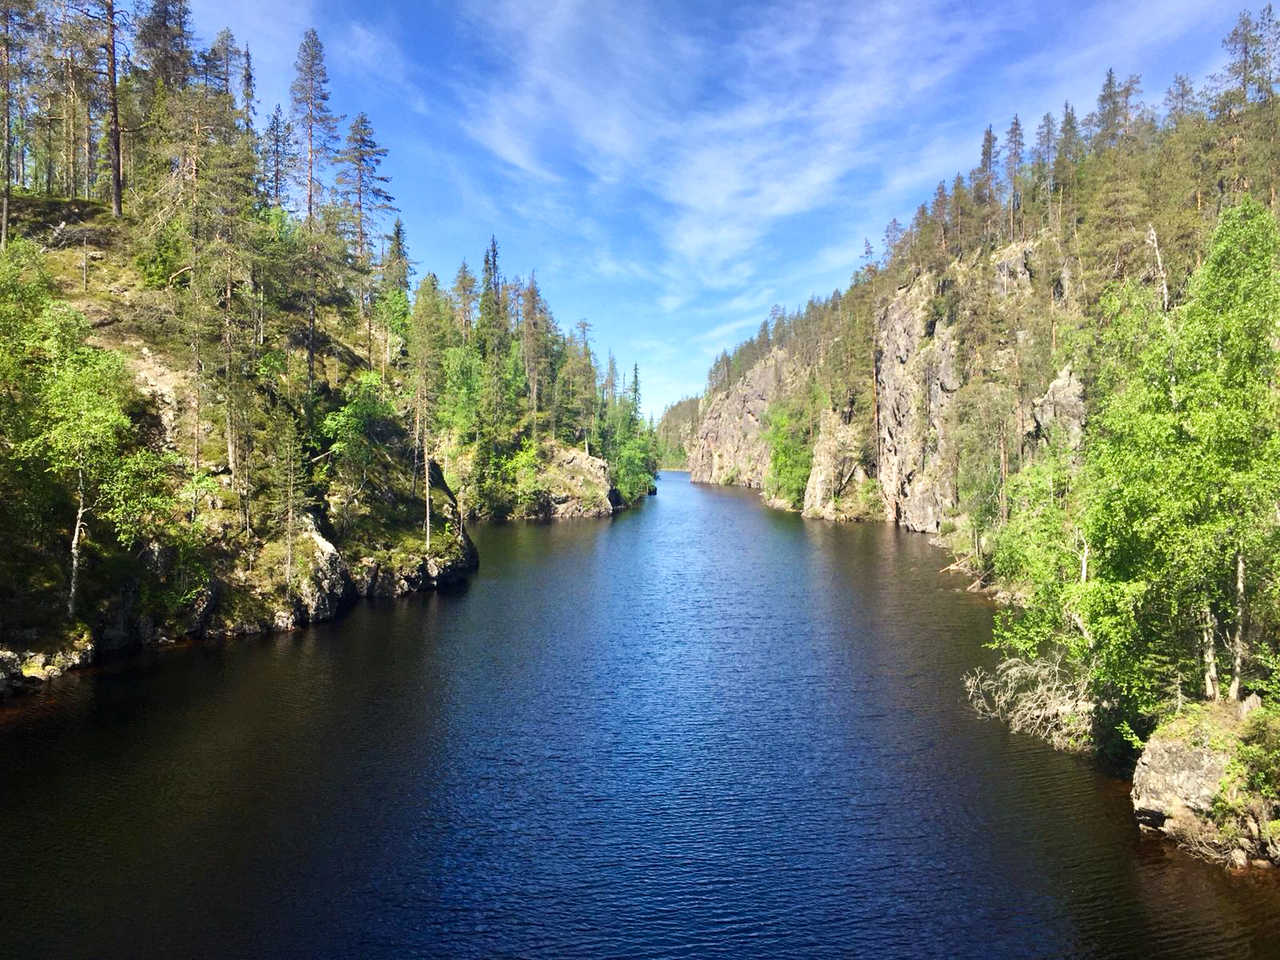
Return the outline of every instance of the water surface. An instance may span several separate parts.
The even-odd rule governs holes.
[[[923,538],[880,525],[833,526],[763,509],[750,493],[689,485],[685,474],[666,474],[658,497],[612,520],[477,529],[482,569],[465,593],[359,605],[346,619],[298,634],[160,652],[124,665],[68,677],[0,714],[0,955],[36,957],[360,956],[365,957],[1240,956],[1280,954],[1280,888],[1272,877],[1233,878],[1137,831],[1122,781],[974,717],[963,701],[961,674],[986,656],[992,609],[939,570],[947,560]]]

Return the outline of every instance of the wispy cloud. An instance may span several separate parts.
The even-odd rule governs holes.
[[[395,103],[421,115],[429,113],[428,100],[420,80],[421,66],[411,63],[395,37],[394,31],[386,25],[374,25],[353,21],[345,24],[337,43],[332,45],[334,62],[347,73],[364,78],[367,84],[379,88],[384,96],[392,98]]]

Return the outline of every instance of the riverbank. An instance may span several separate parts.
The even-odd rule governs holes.
[[[29,632],[27,645],[7,638],[0,642],[0,699],[36,690],[70,670],[94,665],[107,658],[174,643],[288,632],[340,618],[358,599],[392,599],[461,585],[479,569],[479,554],[467,531],[463,509],[434,461],[429,472],[433,494],[432,549],[425,549],[421,527],[382,530],[376,536],[365,530],[345,544],[326,538],[311,515],[302,517],[293,560],[297,573],[286,585],[279,569],[252,569],[236,563],[208,581],[176,616],[163,617],[139,607],[136,595],[105,611],[101,619],[52,636]],[[580,451],[566,450],[555,458],[556,469],[546,477],[547,509],[512,518],[513,522],[546,523],[579,519],[604,519],[636,506],[623,500],[607,480],[607,463]],[[261,551],[267,563],[280,561],[282,547]]]
[[[163,611],[147,604],[143,584],[173,578],[173,558],[150,554],[126,592],[98,606],[71,626],[25,631],[26,637],[0,640],[0,697],[32,691],[67,671],[92,664],[105,657],[174,642],[284,632],[337,618],[358,598],[393,598],[459,584],[479,568],[479,555],[466,530],[456,499],[434,462],[429,469],[433,514],[431,547],[427,548],[420,522],[411,527],[352,530],[346,539],[323,533],[315,517],[305,513],[297,519],[298,530],[286,560],[284,543],[267,544],[257,558],[225,557],[177,609]]]

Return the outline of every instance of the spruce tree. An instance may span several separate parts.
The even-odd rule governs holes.
[[[372,366],[373,330],[369,299],[370,292],[367,280],[371,267],[369,232],[379,214],[392,209],[392,197],[384,186],[390,179],[377,171],[388,151],[377,144],[367,115],[361,112],[353,119],[344,147],[334,158],[339,168],[336,181],[340,197],[350,212],[352,236],[355,246],[355,267],[359,277],[358,306],[366,327],[366,350],[368,362]],[[386,330],[386,346],[389,354],[391,331]]]
[[[296,133],[300,141],[299,174],[306,200],[304,227],[309,239],[306,270],[308,278],[306,343],[307,347],[307,406],[309,411],[315,379],[315,350],[319,275],[321,271],[322,248],[316,220],[317,205],[323,186],[318,175],[331,158],[336,134],[337,119],[328,106],[330,95],[323,46],[314,29],[307,29],[300,45],[295,63],[296,76],[290,88]]]

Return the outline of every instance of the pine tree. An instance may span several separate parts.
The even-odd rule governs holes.
[[[1103,86],[1097,98],[1097,111],[1088,118],[1089,127],[1092,131],[1091,144],[1095,150],[1105,150],[1118,145],[1125,120],[1125,107],[1122,90],[1114,70],[1109,68],[1106,74]]]
[[[1252,158],[1249,154],[1252,115],[1249,109],[1251,103],[1271,93],[1264,86],[1268,74],[1263,40],[1251,15],[1245,10],[1240,15],[1233,29],[1223,43],[1228,59],[1226,69],[1215,77],[1212,110],[1219,130],[1216,147],[1216,163],[1229,197],[1235,197],[1249,190]]]
[[[1066,102],[1063,107],[1063,112],[1053,170],[1054,187],[1058,194],[1059,209],[1057,218],[1060,229],[1063,222],[1063,208],[1069,197],[1073,210],[1076,199],[1079,162],[1084,158],[1086,146],[1082,137],[1074,109],[1070,103]]]
[[[1019,117],[1015,113],[1005,137],[1005,163],[1006,179],[1009,190],[1009,240],[1015,239],[1015,217],[1021,202],[1019,183],[1023,161],[1024,137]]]
[[[532,273],[523,294],[520,336],[521,350],[529,396],[531,433],[536,438],[538,434],[538,420],[540,409],[540,393],[550,362],[547,352],[548,327],[550,319],[535,277]]]
[[[265,132],[263,145],[266,189],[272,205],[276,207],[283,207],[287,199],[288,180],[298,161],[298,154],[294,145],[294,136],[292,124],[283,114],[281,107],[277,104],[272,114]]]
[[[398,216],[388,237],[388,246],[381,265],[382,290],[399,290],[407,294],[410,286],[409,275],[411,265],[407,251],[405,229],[403,222]]]
[[[295,63],[295,78],[290,87],[296,134],[299,139],[299,176],[306,198],[306,220],[309,228],[316,216],[316,205],[323,187],[318,175],[332,158],[338,120],[329,107],[329,83],[322,44],[314,29],[308,29],[300,45]]]
[[[369,231],[379,214],[392,209],[392,195],[383,187],[390,179],[377,171],[388,151],[376,142],[368,116],[362,112],[353,119],[344,148],[335,158],[340,168],[336,179],[340,197],[351,212],[356,266],[360,279],[358,298],[359,311],[366,324],[366,349],[368,361],[372,367],[372,325],[367,278],[370,268]],[[386,330],[387,354],[390,349],[391,330]]]
[[[247,45],[242,52],[242,67],[240,79],[240,86],[241,108],[244,118],[245,127],[250,133],[254,133],[254,123],[257,111],[256,84],[252,56]]]
[[[477,282],[465,259],[458,269],[452,290],[452,294],[456,312],[456,321],[464,343],[469,340],[474,322],[477,297]]]
[[[304,226],[309,238],[307,271],[309,280],[307,303],[307,403],[309,411],[315,379],[315,341],[319,275],[321,270],[321,243],[317,237],[316,208],[318,197],[323,188],[318,178],[321,170],[331,158],[338,120],[327,105],[330,97],[322,43],[314,29],[309,29],[301,42],[295,63],[296,76],[291,86],[293,113],[300,142],[300,175],[306,199]]]
[[[193,68],[191,16],[188,0],[152,0],[150,7],[137,23],[135,50],[139,63],[146,69],[151,85],[160,84],[171,90],[181,89],[189,81]]]
[[[368,241],[369,231],[379,214],[394,209],[391,203],[393,198],[384,186],[390,178],[377,172],[388,151],[376,142],[371,124],[366,114],[361,112],[353,119],[344,147],[335,157],[339,170],[336,180],[342,198],[352,211],[355,247],[358,258],[367,259],[370,253]]]
[[[996,183],[996,165],[998,157],[997,138],[989,124],[984,132],[979,165],[973,175],[973,195],[975,203],[981,212],[983,223],[983,239],[988,242],[993,232],[992,226],[997,206]]]
[[[21,63],[25,52],[26,34],[32,29],[30,0],[1,0],[0,5],[0,68],[3,72],[4,106],[3,120],[4,126],[4,183],[3,198],[0,202],[0,251],[6,247],[8,240],[11,194],[13,178],[14,128],[13,107],[17,81],[22,71]]]

